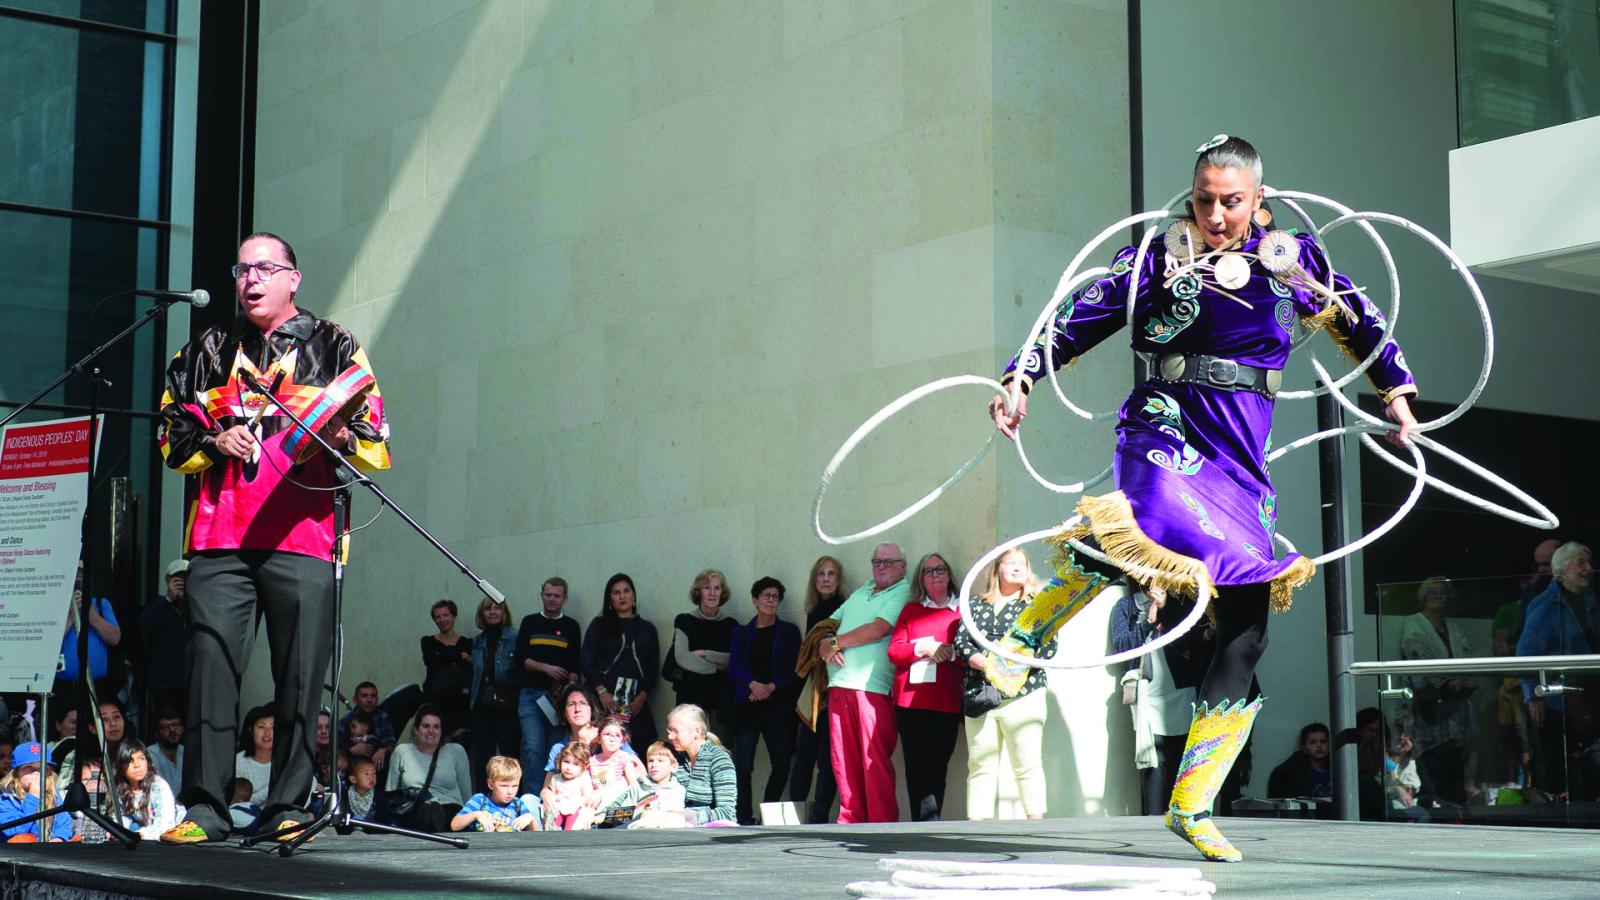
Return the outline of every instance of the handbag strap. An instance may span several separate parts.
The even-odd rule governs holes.
[[[420,793],[421,795],[425,795],[429,793],[439,760],[445,746],[442,742],[436,749],[432,757],[426,777]]]

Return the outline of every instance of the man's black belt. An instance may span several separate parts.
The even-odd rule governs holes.
[[[1150,365],[1150,377],[1169,382],[1200,384],[1227,391],[1250,391],[1272,399],[1281,387],[1282,372],[1209,355],[1189,355],[1178,353],[1145,355]]]

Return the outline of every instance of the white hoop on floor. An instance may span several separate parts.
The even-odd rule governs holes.
[[[963,580],[958,597],[957,607],[964,625],[976,644],[1003,659],[1023,665],[1051,669],[1087,669],[1118,664],[1142,656],[1171,644],[1192,629],[1203,615],[1214,589],[1204,578],[1198,587],[1195,606],[1176,626],[1159,637],[1138,647],[1085,662],[1073,662],[1060,657],[1040,658],[1012,653],[986,637],[976,623],[971,610],[972,591],[982,569],[1011,550],[1024,544],[1050,537],[1081,522],[1084,517],[1079,513],[1057,527],[1031,532],[1004,542],[983,555],[969,570]],[[1124,563],[1110,559],[1099,551],[1073,540],[1073,547],[1091,557],[1135,575],[1143,574],[1147,577],[1164,577],[1164,573],[1141,565]],[[1090,599],[1091,604],[1100,598]]]
[[[869,898],[935,897],[940,898],[1017,898],[1093,896],[1104,900],[1182,898],[1209,900],[1217,889],[1198,868],[1115,866],[1006,862],[985,862],[887,858],[879,860],[879,868],[891,872],[891,881],[854,881],[845,888],[851,896]]]

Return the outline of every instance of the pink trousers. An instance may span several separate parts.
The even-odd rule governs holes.
[[[838,786],[840,805],[839,823],[896,822],[899,816],[893,755],[898,741],[898,731],[892,701],[888,695],[834,687],[828,693],[831,755]]]

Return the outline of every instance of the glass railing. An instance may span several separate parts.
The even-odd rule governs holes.
[[[1467,146],[1600,115],[1600,16],[1596,0],[1455,0],[1459,144]]]
[[[1378,820],[1600,828],[1600,653],[1600,617],[1591,588],[1571,595],[1554,586],[1521,578],[1431,579],[1419,582],[1385,584],[1379,589],[1378,660],[1353,666],[1354,673],[1381,678],[1380,708],[1364,710],[1357,723],[1362,818]]]

